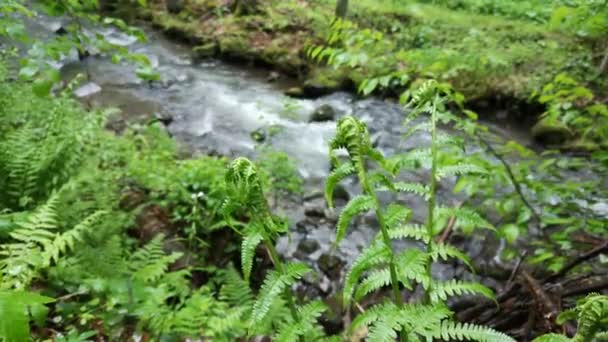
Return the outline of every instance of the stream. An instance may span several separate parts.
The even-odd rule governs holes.
[[[149,42],[142,44],[123,34],[109,29],[100,31],[114,43],[128,47],[134,52],[145,54],[160,73],[161,80],[151,83],[138,79],[131,64],[112,64],[107,57],[93,56],[80,61],[76,56],[67,57],[59,66],[66,78],[79,73],[88,73],[90,83],[75,92],[86,102],[95,106],[110,106],[122,109],[124,121],[144,121],[156,116],[164,120],[171,135],[178,141],[198,154],[256,157],[257,151],[252,132],[265,137],[265,142],[276,150],[285,152],[296,161],[300,175],[305,180],[305,195],[298,199],[281,203],[276,209],[291,218],[291,234],[278,242],[278,249],[285,257],[305,261],[319,269],[320,278],[308,280],[322,293],[332,293],[343,276],[345,265],[352,261],[377,233],[377,223],[371,215],[358,218],[339,248],[332,245],[337,213],[326,208],[322,194],[323,182],[329,171],[328,154],[328,142],[335,134],[335,120],[344,115],[352,115],[367,123],[374,143],[386,155],[416,147],[430,144],[430,137],[426,134],[416,134],[404,141],[403,110],[396,102],[375,98],[361,99],[351,94],[341,92],[316,99],[292,99],[283,94],[293,81],[280,78],[272,83],[268,79],[269,71],[229,64],[215,60],[194,61],[189,47],[171,42],[153,31],[148,31]],[[497,134],[529,146],[533,144],[526,125],[517,124],[503,111],[486,117],[487,123]],[[494,259],[502,243],[481,234],[466,245],[467,253],[473,258]],[[423,222],[426,213],[426,203],[416,196],[404,195],[397,199],[413,209],[413,221]],[[309,122],[314,111],[324,105],[329,105],[335,112],[334,120],[323,122]],[[442,279],[462,275],[467,271],[460,268],[446,266],[435,271]],[[445,187],[438,195],[442,203],[454,204],[463,199]],[[354,182],[345,186],[342,196],[343,202],[359,190]],[[38,30],[53,30],[57,22],[42,21]],[[428,176],[424,173],[411,174],[412,180],[424,182]],[[403,242],[397,248],[405,247],[408,243]]]

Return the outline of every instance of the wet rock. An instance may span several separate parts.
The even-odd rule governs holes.
[[[332,288],[331,283],[331,282],[328,277],[324,276],[323,276],[318,283],[318,287],[321,292],[325,294],[331,293],[330,292]]]
[[[318,262],[319,268],[332,280],[336,280],[340,278],[341,274],[341,271],[345,264],[344,260],[333,254],[325,253],[320,256]]]
[[[308,259],[309,255],[313,253],[319,249],[320,248],[320,244],[315,240],[311,239],[303,239],[298,245],[296,252],[294,253],[294,257],[295,257],[301,260]]]
[[[593,152],[599,150],[600,146],[595,142],[589,139],[579,138],[574,140],[570,141],[563,145],[563,149],[574,152]]]
[[[307,217],[316,218],[325,218],[326,216],[326,209],[324,205],[317,202],[312,202],[314,203],[305,203],[304,209],[304,213]]]
[[[259,143],[263,143],[267,138],[267,133],[265,129],[261,128],[258,129],[250,133],[251,138],[256,142]]]
[[[184,8],[184,0],[166,0],[166,7],[168,12],[175,14],[181,12]]]
[[[338,184],[334,189],[333,195],[333,199],[336,204],[337,205],[342,204],[346,204],[350,199],[350,195],[344,186],[340,184]]]
[[[320,122],[331,121],[335,120],[336,114],[335,110],[331,105],[327,104],[323,104],[314,111],[311,116],[309,120],[309,122]]]
[[[211,42],[203,45],[198,46],[193,49],[194,57],[198,59],[204,59],[213,57],[217,54],[218,50],[218,46],[215,42]]]
[[[274,71],[271,71],[266,79],[266,81],[271,82],[276,82],[281,76],[278,72]]]
[[[569,128],[565,125],[555,120],[550,120],[547,118],[543,118],[534,125],[531,132],[535,140],[547,145],[560,145],[572,138],[572,133]]]
[[[303,98],[304,96],[304,90],[300,87],[292,87],[285,91],[285,95],[290,97],[297,98]]]
[[[79,98],[83,98],[91,96],[101,91],[102,89],[99,85],[93,82],[89,82],[78,88],[74,91],[74,95]]]
[[[147,199],[146,192],[141,189],[130,187],[122,191],[119,203],[119,208],[125,210],[132,210],[144,203]]]
[[[174,119],[172,115],[167,113],[155,113],[154,115],[155,119],[163,124],[163,125],[168,126],[174,121]]]

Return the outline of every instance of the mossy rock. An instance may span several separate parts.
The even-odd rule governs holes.
[[[212,42],[197,46],[193,49],[194,57],[199,59],[203,59],[213,57],[217,54],[218,50],[218,48],[217,43],[213,42]]]
[[[342,89],[346,79],[346,75],[339,70],[331,68],[317,68],[309,75],[308,79],[304,81],[303,86],[304,93],[308,97],[319,97],[336,91]]]
[[[558,146],[562,145],[568,141],[573,138],[573,133],[567,126],[556,120],[551,120],[548,118],[543,118],[536,123],[532,128],[531,133],[535,140],[547,145],[554,146]]]
[[[219,45],[219,49],[222,54],[228,56],[249,59],[253,59],[255,54],[249,46],[249,42],[247,38],[243,36],[237,35],[228,35],[226,36],[220,36],[218,40]]]

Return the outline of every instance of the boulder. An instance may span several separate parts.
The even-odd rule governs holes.
[[[258,143],[262,143],[266,141],[267,137],[267,133],[265,129],[261,128],[251,132],[250,135],[253,140]]]
[[[532,128],[531,133],[535,140],[541,143],[548,145],[560,145],[571,139],[573,135],[571,130],[567,126],[556,120],[552,120],[548,118],[541,118]]]
[[[345,263],[342,259],[337,256],[333,254],[326,253],[321,255],[318,261],[319,268],[332,280],[340,279],[341,273],[342,268],[344,267]]]
[[[319,122],[334,121],[336,116],[336,114],[335,110],[331,105],[327,104],[323,104],[316,109],[315,110],[311,115],[309,122]]]

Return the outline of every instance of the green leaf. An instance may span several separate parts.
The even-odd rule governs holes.
[[[0,291],[0,336],[7,342],[21,342],[29,340],[29,307],[51,303],[54,299],[30,292],[18,291]]]
[[[241,255],[242,269],[245,280],[249,281],[255,255],[255,251],[260,242],[264,241],[263,235],[259,232],[253,232],[246,235],[242,242]]]

